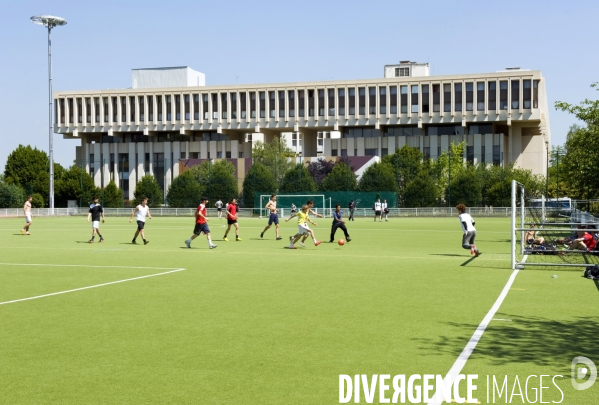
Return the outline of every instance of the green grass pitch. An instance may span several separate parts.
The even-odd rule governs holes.
[[[109,217],[101,227],[106,242],[89,244],[90,226],[83,217],[34,219],[30,236],[20,235],[23,219],[0,219],[0,404],[339,404],[339,375],[372,374],[446,374],[512,275],[510,267],[508,218],[477,218],[479,259],[462,249],[458,218],[393,218],[387,223],[362,218],[347,224],[352,240],[344,246],[328,243],[331,219],[317,219],[316,235],[324,244],[294,250],[284,249],[296,228],[296,220],[281,223],[281,241],[275,241],[274,227],[259,239],[266,219],[239,219],[241,242],[235,242],[233,229],[227,242],[222,241],[226,220],[212,217],[209,223],[217,248],[210,251],[205,237],[199,236],[188,250],[183,243],[193,231],[193,218],[155,218],[146,222],[148,245],[130,243],[136,227],[123,217]],[[565,375],[560,384],[565,397],[561,404],[597,404],[599,382],[587,391],[574,391],[570,382],[570,364],[575,356],[586,356],[599,365],[599,285],[581,277],[581,271],[529,267],[519,273],[507,297],[462,371],[479,375],[478,401],[486,404],[485,375],[525,377],[532,374]],[[557,390],[546,389],[544,401],[559,401]],[[344,236],[338,229],[336,240]],[[522,403],[519,396],[511,403]]]

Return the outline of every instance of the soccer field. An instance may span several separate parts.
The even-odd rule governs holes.
[[[377,375],[446,375],[514,274],[510,267],[510,223],[508,218],[476,218],[477,244],[482,253],[477,259],[461,247],[461,229],[457,218],[392,218],[388,223],[362,219],[347,223],[352,240],[344,246],[328,243],[331,219],[317,219],[316,236],[324,243],[291,250],[285,248],[297,228],[295,220],[281,224],[282,241],[275,241],[274,227],[259,238],[267,220],[240,218],[240,242],[235,242],[233,229],[227,242],[221,241],[227,221],[211,217],[209,223],[217,249],[209,250],[205,236],[198,237],[189,250],[183,243],[193,232],[193,218],[154,218],[146,224],[147,245],[130,243],[136,227],[123,217],[109,217],[101,227],[106,242],[90,244],[91,228],[83,216],[66,218],[34,218],[30,236],[20,235],[23,219],[0,219],[0,404],[339,404],[339,375]],[[576,404],[598,404],[599,382],[584,392],[573,389],[569,373],[573,357],[585,356],[599,364],[599,284],[581,278],[581,269],[528,268],[520,271],[460,373],[478,375],[476,397],[479,403],[487,404],[487,376],[506,381],[512,395],[516,376],[529,399],[516,395],[510,403],[530,403],[539,389],[539,378],[532,378],[525,390],[525,381],[529,375],[549,375],[543,381],[543,401]],[[555,380],[563,395],[552,382],[553,375],[563,375]],[[359,403],[367,403],[363,391]],[[378,389],[373,403],[380,402]],[[504,396],[493,403],[506,403]],[[339,229],[335,239],[344,237]]]

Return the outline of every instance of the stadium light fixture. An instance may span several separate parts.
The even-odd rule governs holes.
[[[51,47],[51,29],[58,26],[63,26],[67,24],[66,19],[59,17],[48,15],[40,15],[38,16],[34,16],[29,19],[36,25],[41,25],[47,28],[48,32],[48,64],[49,86],[49,155],[50,167],[49,169],[50,173],[49,206],[51,215],[54,215],[54,183],[53,150],[53,129],[52,106],[53,102],[52,87],[52,70]]]

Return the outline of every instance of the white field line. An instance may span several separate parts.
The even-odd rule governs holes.
[[[26,263],[0,263],[0,265],[21,266],[33,266],[56,267],[71,267],[94,268],[115,268],[138,269],[163,270],[173,270],[173,268],[153,267],[129,266],[118,266],[96,265],[69,264],[48,264]]]
[[[164,272],[142,276],[120,280],[89,286],[68,290],[62,291],[36,296],[13,300],[2,302],[0,302],[0,305],[2,305],[20,302],[53,296],[74,292],[96,288],[111,285],[137,280],[153,277],[169,274],[186,270],[185,268],[180,268]]]
[[[449,371],[444,380],[445,387],[452,387],[456,378],[461,372],[470,356],[473,352],[489,324],[493,319],[502,304],[510,289],[520,269],[515,269],[511,275],[496,301],[479,325],[467,344]],[[435,394],[427,404],[430,405],[440,405],[444,402],[443,394],[440,390],[436,390]],[[522,261],[525,261],[527,257],[525,256]]]

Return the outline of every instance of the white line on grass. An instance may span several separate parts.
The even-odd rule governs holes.
[[[444,380],[444,383],[446,387],[452,386],[456,378],[461,372],[464,366],[477,345],[489,324],[493,319],[496,313],[499,309],[508,293],[520,269],[515,269],[508,280],[501,293],[492,307],[481,322],[465,347],[449,371]],[[441,405],[443,402],[443,395],[440,390],[436,390],[435,394],[427,404],[430,405]]]
[[[32,300],[47,297],[80,291],[90,289],[131,281],[153,277],[169,274],[186,270],[185,268],[180,268],[165,272],[153,274],[142,276],[110,282],[89,286],[68,290],[36,296],[25,298],[2,302],[0,302],[0,305],[2,305],[20,302]]]
[[[93,265],[71,264],[48,264],[26,263],[0,263],[0,265],[21,266],[33,266],[56,267],[72,267],[95,268],[115,268],[138,269],[163,270],[172,270],[172,268],[154,267],[129,266],[121,266],[99,265]]]

